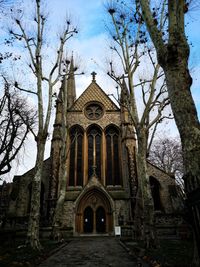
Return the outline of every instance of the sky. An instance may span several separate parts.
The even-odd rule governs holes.
[[[108,34],[105,25],[107,18],[106,9],[104,5],[105,1],[97,0],[48,0],[46,6],[46,10],[48,10],[51,29],[47,33],[49,38],[54,38],[61,27],[66,16],[72,18],[73,23],[78,26],[79,33],[74,39],[69,41],[68,52],[70,56],[73,50],[73,53],[75,60],[79,66],[81,71],[83,70],[86,74],[76,77],[76,81],[77,95],[79,96],[87,87],[91,81],[91,72],[94,71],[97,73],[96,79],[98,84],[108,93],[116,93],[115,84],[107,75],[106,63],[109,53],[108,54],[109,47]],[[190,67],[193,80],[193,84],[191,89],[198,112],[200,116],[200,51],[200,9],[196,10],[192,10],[187,16],[186,21],[186,30],[188,38],[191,43]],[[21,154],[11,173],[7,175],[7,180],[11,181],[13,177],[13,174],[22,174],[34,166],[34,156],[35,158],[32,147],[36,145],[32,137],[30,135],[27,145]],[[174,122],[169,122],[164,125],[166,134],[169,135],[176,136],[178,133]],[[46,157],[48,157],[51,140],[50,137],[47,143]],[[31,0],[26,0],[27,8]]]
[[[72,45],[71,46],[75,53],[80,56],[83,68],[85,67],[86,75],[77,79],[77,88],[79,95],[91,81],[90,73],[94,70],[97,72],[97,82],[106,90],[115,90],[115,86],[106,74],[107,71],[106,66],[106,57],[108,57],[108,46],[109,48],[108,34],[105,26],[108,20],[105,4],[108,1],[102,0],[70,0],[66,1],[62,0],[49,0],[49,10],[53,10],[52,17],[56,18],[54,23],[60,25],[58,24],[62,23],[62,19],[57,20],[57,18],[64,18],[69,13],[77,24],[79,29],[79,33],[76,39],[72,41]],[[190,68],[193,79],[192,92],[198,111],[200,117],[200,58],[200,8],[196,9],[192,8],[186,17],[186,33],[191,44],[190,61]]]

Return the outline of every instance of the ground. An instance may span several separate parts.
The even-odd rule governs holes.
[[[192,241],[174,240],[161,240],[159,248],[145,251],[136,243],[130,240],[122,240],[118,237],[81,237],[77,238],[72,238],[63,242],[62,244],[57,242],[46,240],[41,242],[44,248],[41,252],[34,251],[22,245],[22,241],[6,244],[4,246],[0,246],[0,267],[33,267],[37,266],[42,267],[65,267],[84,266],[88,267],[91,266],[102,267],[106,266],[121,267],[151,266],[156,267],[187,267],[191,266],[192,252]]]
[[[3,267],[28,267],[39,266],[37,265],[51,255],[54,254],[61,245],[58,242],[46,240],[42,241],[41,242],[43,249],[40,251],[33,250],[29,247],[25,246],[23,240],[9,240],[9,241],[3,244],[3,246],[1,242],[0,249],[0,266]]]
[[[94,267],[92,266],[101,267],[109,266],[120,267],[136,267],[137,265],[136,259],[127,252],[120,244],[119,240],[114,237],[86,237],[82,238],[75,238],[68,244],[60,250],[57,254],[52,256],[39,265],[39,267],[65,267],[63,266],[72,267],[77,266]]]
[[[149,266],[162,267],[191,267],[192,258],[193,254],[193,244],[192,240],[169,239],[163,239],[165,240],[160,240],[157,248],[154,248],[146,250],[142,249],[142,245],[137,245],[139,244],[130,240],[124,240],[124,242],[126,246],[131,253],[136,256],[139,255],[145,262],[149,264]]]

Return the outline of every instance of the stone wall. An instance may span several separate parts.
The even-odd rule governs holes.
[[[13,190],[10,197],[10,201],[8,213],[8,216],[13,216],[20,217],[27,216],[29,202],[30,196],[30,191],[29,187],[31,183],[31,181],[34,175],[34,168],[32,169],[21,176],[15,176],[13,180]],[[49,180],[50,176],[51,164],[50,159],[48,159],[44,161],[44,166],[42,178],[42,182],[44,186],[44,209],[46,209],[46,204],[47,204],[45,200],[48,199],[48,194]]]
[[[114,219],[114,226],[121,225],[126,225],[130,220],[130,206],[128,201],[122,200],[115,200],[115,204]]]
[[[169,192],[169,187],[171,186],[175,186],[175,179],[172,177],[168,175],[163,171],[160,169],[149,163],[148,164],[148,175],[154,177],[159,182],[160,186],[160,192],[161,202],[165,213],[170,213],[174,212],[174,210],[172,204],[172,199]]]
[[[74,225],[75,217],[74,212],[75,208],[74,203],[73,201],[65,201],[63,209],[63,218],[62,220],[64,229],[66,227],[72,227],[75,231],[75,223]]]

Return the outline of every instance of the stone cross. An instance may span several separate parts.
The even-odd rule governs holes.
[[[91,74],[92,76],[92,81],[96,82],[94,81],[96,81],[95,77],[97,74],[97,73],[93,71]]]

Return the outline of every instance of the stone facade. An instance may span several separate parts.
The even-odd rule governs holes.
[[[10,217],[25,217],[28,215],[30,207],[30,200],[31,196],[30,194],[31,190],[30,186],[31,184],[31,180],[34,174],[34,169],[31,169],[31,170],[25,173],[24,175],[20,176],[15,176],[13,179],[12,187],[12,191],[10,195],[9,208],[6,214]],[[42,179],[42,195],[41,210],[43,210],[43,216],[45,216],[46,215],[47,203],[49,187],[49,179],[51,171],[51,160],[49,159],[44,161],[44,167]]]
[[[66,196],[63,211],[63,216],[62,227],[72,229],[74,235],[89,233],[103,233],[113,234],[115,225],[126,225],[133,224],[133,211],[137,188],[137,172],[135,156],[136,150],[136,142],[133,130],[128,118],[127,111],[123,108],[119,108],[106,94],[99,86],[96,82],[94,75],[92,82],[79,98],[75,101],[75,84],[74,77],[72,74],[68,81],[68,88],[70,85],[70,106],[68,106],[67,117],[69,130],[68,145],[69,155],[67,159],[66,166],[68,175],[67,180]],[[62,101],[57,101],[56,110],[56,116],[52,141],[51,157],[44,162],[44,169],[42,179],[41,206],[41,215],[47,224],[51,225],[52,218],[56,200],[59,193],[59,181],[58,177],[61,141],[60,135],[62,122],[61,109]],[[159,169],[149,163],[148,168],[149,177],[152,177],[152,187],[154,187],[155,201],[161,202],[154,207],[161,210],[159,212],[165,214],[172,214],[174,211],[173,203],[169,188],[171,186],[175,186],[175,180]],[[34,173],[34,168],[23,175],[14,177],[13,184],[13,191],[11,195],[10,205],[8,213],[13,216],[19,217],[28,216],[30,205],[30,194],[31,178]]]
[[[173,198],[169,191],[170,190],[170,186],[175,186],[175,178],[171,176],[168,175],[160,169],[153,165],[149,163],[148,166],[148,173],[150,177],[155,177],[159,183],[160,185],[160,196],[163,208],[165,213],[172,213],[176,211],[173,206],[172,203],[172,198]]]
[[[9,197],[11,193],[12,189],[12,183],[7,183],[4,181],[0,187],[0,222],[1,220],[5,215],[8,209],[9,205],[9,201],[10,197]]]

